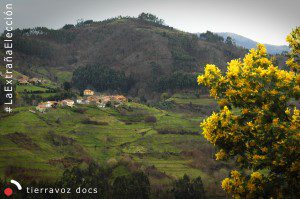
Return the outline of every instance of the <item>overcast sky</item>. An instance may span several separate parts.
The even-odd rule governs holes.
[[[160,18],[164,19],[166,24],[181,30],[194,33],[209,30],[215,32],[232,32],[242,35],[259,42],[279,45],[286,44],[285,37],[294,27],[300,25],[300,0],[106,0],[108,1],[100,0],[1,0],[1,9],[4,10],[5,3],[13,2],[14,11],[14,28],[24,28],[40,26],[44,26],[50,28],[59,28],[68,23],[75,24],[77,19],[82,18],[86,20],[91,19],[97,21],[120,15],[136,16],[142,12],[149,12],[156,15]],[[2,19],[1,30],[3,33],[4,25]]]

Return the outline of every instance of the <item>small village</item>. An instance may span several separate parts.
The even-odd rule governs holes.
[[[93,105],[99,108],[104,108],[108,106],[117,107],[121,105],[127,101],[126,97],[122,95],[96,95],[94,91],[92,90],[87,89],[83,91],[83,97],[79,97],[76,99],[66,99],[59,101],[48,101],[39,103],[36,107],[36,110],[40,112],[44,113],[49,109],[51,109],[59,107],[73,107],[76,105],[74,104],[83,105]]]
[[[17,83],[20,85],[27,85],[34,84],[32,85],[37,84],[41,84],[46,82],[46,80],[38,78],[35,77],[31,78],[24,76],[21,77],[17,79]]]
[[[34,85],[47,83],[47,80],[46,80],[42,78],[33,77],[31,78],[23,75],[21,76],[15,77],[13,76],[12,78],[15,82],[16,80],[17,85]],[[0,72],[0,77],[1,77],[5,78],[5,74],[1,71]]]

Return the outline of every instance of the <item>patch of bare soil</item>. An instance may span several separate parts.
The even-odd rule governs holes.
[[[173,134],[188,135],[199,135],[199,132],[197,131],[190,131],[182,129],[159,129],[156,131],[160,134]]]
[[[20,167],[12,166],[7,166],[5,170],[4,175],[8,178],[14,177],[14,178],[18,179],[22,179],[24,181],[29,181],[36,180],[39,175],[40,177],[40,175],[43,171],[39,169],[33,169]]]
[[[52,131],[51,130],[48,134],[47,138],[55,147],[63,153],[65,153],[72,157],[74,156],[77,157],[72,160],[73,159],[64,159],[64,158],[59,160],[64,166],[68,167],[69,164],[75,160],[76,158],[83,161],[85,162],[89,162],[93,160],[92,159],[90,156],[81,145],[77,143],[75,139],[62,135],[57,134]],[[48,162],[54,162],[51,160]],[[57,158],[55,162],[53,163],[57,162]]]
[[[57,146],[61,146],[72,145],[75,143],[75,140],[72,138],[61,135],[59,135],[51,131],[49,133],[48,131],[49,138],[53,145]]]
[[[18,147],[26,149],[32,151],[40,150],[41,149],[39,145],[34,142],[29,136],[23,133],[16,132],[14,133],[6,134],[5,136],[18,146]]]
[[[65,158],[51,159],[49,160],[49,164],[55,166],[61,165],[65,168],[67,168],[75,166],[84,162],[88,164],[92,161],[91,160],[87,158],[81,158],[67,157],[63,157]]]

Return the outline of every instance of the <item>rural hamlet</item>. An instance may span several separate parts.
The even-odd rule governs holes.
[[[127,101],[126,97],[122,95],[96,95],[94,91],[92,90],[87,89],[83,91],[84,96],[82,97],[78,97],[75,99],[66,99],[59,101],[48,101],[39,103],[36,107],[36,110],[40,112],[45,113],[48,109],[60,107],[73,107],[76,105],[74,104],[83,105],[93,105],[99,108],[105,108],[106,106],[110,106],[117,107]]]

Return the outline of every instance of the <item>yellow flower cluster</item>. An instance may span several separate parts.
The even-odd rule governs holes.
[[[232,61],[228,63],[228,67],[227,74],[228,77],[236,77],[238,76],[241,69],[242,65],[241,61],[238,59],[234,60],[232,60]]]
[[[225,178],[222,182],[222,184],[221,185],[224,190],[230,193],[231,187],[230,179],[229,178]]]
[[[267,57],[265,45],[259,44],[256,50],[252,49],[245,57],[242,62],[238,59],[233,60],[228,63],[227,71],[223,77],[219,68],[210,64],[206,65],[205,70],[203,75],[198,76],[198,84],[202,84],[210,87],[210,95],[218,100],[222,94],[218,91],[223,90],[230,104],[231,101],[241,100],[245,103],[251,102],[255,104],[260,96],[266,100],[275,96],[281,98],[281,100],[286,100],[287,96],[297,93],[300,95],[300,87],[295,82],[297,75],[295,72],[282,70],[272,64],[272,61]],[[300,83],[300,76],[299,81]]]
[[[288,108],[290,102],[300,96],[300,89],[299,60],[295,58],[299,57],[300,40],[300,28],[297,28],[287,39],[290,43],[292,49],[291,58],[287,61],[288,65],[292,65],[293,71],[289,71],[283,70],[273,65],[272,60],[268,57],[266,49],[264,45],[258,44],[257,49],[251,49],[247,55],[242,59],[236,59],[228,62],[227,71],[222,75],[221,70],[214,65],[207,64],[203,74],[197,78],[198,84],[202,84],[210,88],[210,95],[217,99],[220,106],[220,110],[217,114],[215,112],[201,123],[204,137],[220,149],[215,155],[217,160],[235,159],[237,165],[246,168],[252,169],[254,172],[249,175],[232,170],[230,178],[225,178],[222,182],[222,188],[233,196],[245,198],[249,195],[253,196],[260,193],[266,183],[274,183],[274,190],[280,190],[280,185],[275,181],[283,177],[291,182],[296,182],[295,176],[300,172],[300,160],[294,157],[299,157],[300,125],[300,112],[297,108],[291,109]],[[256,170],[266,168],[264,175]],[[278,169],[282,170],[280,176],[273,171]]]
[[[222,181],[221,186],[226,192],[231,193],[232,193],[234,198],[241,198],[238,196],[243,195],[246,193],[246,189],[245,189],[243,184],[244,184],[245,177],[241,175],[238,171],[234,170],[232,171],[231,172],[231,176],[230,178],[226,178]]]
[[[203,76],[199,76],[197,80],[198,84],[210,85],[211,84],[215,82],[213,81],[221,77],[221,72],[219,68],[212,64],[207,64],[204,71],[204,75]]]
[[[290,58],[286,61],[286,64],[296,71],[300,72],[300,62],[299,58],[300,54],[300,44],[299,46],[300,40],[300,27],[296,27],[298,28],[294,29],[290,35],[288,35],[286,39],[290,46],[291,50],[290,54]],[[298,57],[298,60],[295,59],[295,57]]]
[[[211,116],[204,120],[203,121],[201,124],[201,126],[203,129],[203,134],[206,139],[213,143],[214,143],[213,137],[212,135],[213,131],[217,128],[217,125],[219,120],[219,116],[215,113],[214,112]]]
[[[254,180],[262,180],[262,174],[259,172],[253,172],[251,175],[251,179]]]
[[[227,157],[227,153],[222,149],[217,153],[215,154],[216,158],[216,160],[223,160]]]
[[[262,189],[262,186],[259,185],[262,184],[263,179],[263,175],[259,172],[253,172],[251,175],[250,179],[247,183],[247,189],[248,189],[250,193],[252,193],[260,189]]]

